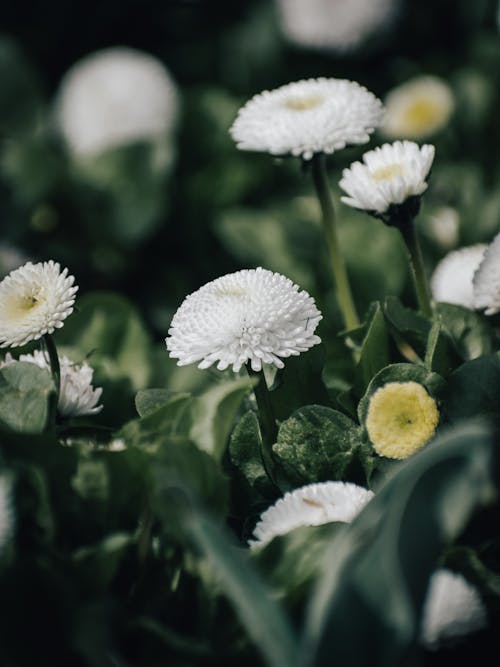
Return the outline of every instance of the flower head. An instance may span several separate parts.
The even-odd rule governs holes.
[[[278,535],[282,535],[302,526],[315,526],[332,522],[351,522],[369,501],[374,496],[373,492],[352,483],[336,481],[320,483],[307,485],[286,494],[263,513],[254,530],[254,536],[258,539],[248,542],[252,547],[265,545]]]
[[[69,147],[75,155],[84,157],[98,155],[109,149],[141,140],[152,140],[169,132],[175,124],[177,114],[178,98],[176,87],[164,65],[150,54],[133,49],[121,47],[114,47],[90,54],[74,65],[66,74],[61,84],[56,107],[56,121]]]
[[[466,581],[464,577],[459,574],[441,568],[432,575],[424,602],[422,622],[420,634],[420,641],[426,648],[434,650],[459,638],[481,629],[487,625],[486,611],[476,588]]]
[[[474,310],[473,277],[483,258],[487,246],[483,244],[477,244],[472,246],[462,248],[449,253],[437,264],[431,279],[431,290],[435,301],[460,305]]]
[[[279,16],[281,28],[289,40],[303,46],[337,51],[341,52],[354,49],[367,37],[388,22],[392,15],[396,0],[278,0]]]
[[[392,144],[387,144],[363,154],[363,162],[354,162],[348,169],[344,169],[342,178],[339,185],[349,196],[342,196],[341,200],[351,207],[382,215],[390,213],[390,207],[402,205],[411,198],[421,195],[428,187],[426,180],[434,158],[434,147],[430,145],[419,146],[411,141],[397,141]]]
[[[34,264],[29,262],[8,274],[0,283],[0,347],[14,347],[21,346],[63,326],[63,322],[72,311],[78,287],[73,285],[75,277],[69,276],[66,267],[61,273],[59,264],[51,261]]]
[[[322,317],[313,299],[306,291],[299,291],[299,287],[286,277],[262,268],[243,270],[223,276],[205,285],[187,297],[174,315],[166,342],[171,357],[178,359],[178,366],[199,362],[199,368],[207,368],[217,361],[219,371],[231,367],[236,373],[248,360],[255,371],[261,370],[263,362],[280,368],[284,366],[282,358],[298,355],[322,341],[313,333]]]
[[[435,400],[430,396],[422,385],[413,381],[407,382],[390,382],[377,389],[370,398],[366,420],[366,428],[370,439],[376,452],[382,456],[395,459],[404,459],[410,456],[420,449],[430,440],[434,433],[439,420],[439,414]]]
[[[384,101],[386,109],[382,130],[388,136],[396,138],[404,138],[417,140],[427,138],[446,126],[454,109],[454,98],[451,89],[442,79],[432,76],[419,76],[391,90]]]
[[[369,140],[369,136],[381,122],[383,113],[382,103],[370,92],[358,83],[348,80],[319,78],[297,81],[271,91],[265,91],[253,97],[239,111],[230,131],[239,149],[267,152],[273,155],[291,154],[309,160],[316,153],[332,153],[351,144],[363,144]]]
[[[485,314],[490,315],[497,314],[500,310],[500,234],[498,234],[490,245],[486,249],[482,260],[473,277],[474,307],[478,309],[485,309]]]

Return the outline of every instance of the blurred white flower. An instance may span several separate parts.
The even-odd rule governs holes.
[[[29,262],[8,274],[0,283],[0,347],[15,347],[23,345],[63,326],[63,322],[72,311],[78,287],[73,285],[75,277],[69,276],[66,267],[61,273],[59,264],[51,261],[34,264]]]
[[[434,134],[446,126],[454,110],[454,97],[451,89],[446,82],[436,76],[418,76],[391,90],[387,95],[384,101],[386,109],[382,130],[386,135],[393,138],[424,139]]]
[[[248,541],[251,547],[263,546],[279,535],[283,535],[299,527],[306,526],[315,526],[332,522],[351,522],[370,500],[374,496],[373,492],[352,483],[336,481],[325,482],[307,485],[286,494],[263,513],[254,530],[255,540]]]
[[[14,525],[14,513],[12,499],[12,482],[9,476],[5,474],[0,474],[0,557],[5,546],[11,537]]]
[[[483,258],[486,248],[486,244],[477,244],[472,246],[462,248],[448,253],[437,265],[431,278],[431,291],[435,301],[460,305],[474,310],[473,277]]]
[[[431,577],[424,604],[420,637],[420,643],[429,649],[434,650],[471,633],[481,629],[487,625],[486,611],[476,588],[466,581],[464,577],[445,569],[439,569]]]
[[[224,370],[230,366],[235,373],[248,361],[255,372],[261,370],[263,362],[283,369],[284,363],[280,357],[296,356],[322,341],[314,332],[322,316],[311,296],[284,276],[259,267],[254,270],[243,270],[223,276],[208,283],[186,298],[173,317],[166,342],[171,357],[178,359],[178,366],[199,362],[198,367],[204,369],[217,362],[217,369]]]
[[[433,215],[427,217],[424,221],[426,234],[443,248],[449,250],[455,247],[459,241],[460,221],[460,217],[459,212],[455,208],[448,206],[443,206],[436,210]]]
[[[61,83],[56,102],[56,122],[71,151],[76,155],[84,157],[99,155],[107,150],[141,140],[154,140],[171,131],[176,121],[178,106],[178,95],[176,86],[163,64],[150,54],[126,47],[114,47],[90,54],[75,64],[66,74]]]
[[[347,51],[355,48],[368,36],[387,24],[391,19],[399,0],[278,0],[278,15],[282,31],[289,40],[302,46],[339,51]]]
[[[497,314],[500,310],[500,234],[498,234],[490,245],[486,249],[484,256],[473,278],[474,307],[478,309],[485,309],[485,314],[490,315]]]
[[[403,204],[408,198],[423,194],[428,186],[425,180],[430,170],[434,157],[434,146],[430,145],[419,146],[411,141],[397,141],[392,144],[387,143],[363,154],[363,162],[355,162],[348,168],[344,170],[339,185],[349,196],[342,196],[341,200],[351,207],[381,214],[386,213],[391,206]]]
[[[267,152],[273,155],[291,154],[309,160],[316,153],[332,153],[352,144],[364,144],[369,140],[369,136],[382,121],[383,109],[381,101],[360,84],[348,80],[319,78],[294,82],[271,91],[265,91],[256,95],[241,108],[230,130],[231,135],[239,149]]]

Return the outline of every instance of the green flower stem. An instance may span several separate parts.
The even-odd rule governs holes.
[[[261,432],[261,452],[264,467],[271,481],[275,483],[275,465],[272,451],[272,447],[276,440],[278,431],[270,399],[270,396],[263,370],[259,371],[254,371],[248,363],[246,366],[249,377],[254,377],[258,379],[258,383],[254,388],[254,394],[257,402],[259,423]]]
[[[312,174],[322,213],[322,221],[330,258],[332,270],[335,282],[337,297],[346,328],[353,329],[359,326],[359,320],[354,303],[344,261],[339,244],[335,211],[332,198],[326,170],[325,155],[317,154],[312,157]]]
[[[429,288],[425,273],[421,250],[416,227],[415,219],[413,218],[400,227],[401,231],[409,252],[411,270],[420,311],[427,317],[432,317],[432,312]]]
[[[60,393],[60,382],[61,378],[59,358],[55,344],[50,334],[45,334],[43,337],[43,341],[48,355],[52,376],[55,387],[55,394],[49,408],[50,416],[50,422],[53,426],[56,423],[57,409]]]

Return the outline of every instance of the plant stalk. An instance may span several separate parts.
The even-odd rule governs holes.
[[[426,317],[432,317],[432,312],[430,294],[429,288],[425,272],[421,250],[416,227],[415,219],[411,219],[405,225],[400,227],[404,239],[409,253],[411,271],[417,298],[419,309]]]
[[[272,450],[272,446],[276,441],[278,431],[270,398],[270,395],[263,370],[258,371],[254,371],[248,362],[246,366],[249,376],[258,378],[258,382],[254,389],[254,394],[256,399],[258,410],[258,416],[261,433],[261,454],[264,467],[268,476],[273,483],[275,482],[275,465]]]
[[[61,376],[59,358],[55,344],[50,334],[45,334],[43,337],[44,346],[48,355],[51,372],[55,388],[55,395],[50,404],[50,423],[55,426],[60,393]]]

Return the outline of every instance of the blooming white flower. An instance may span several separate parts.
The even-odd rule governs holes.
[[[448,643],[481,629],[487,625],[486,611],[476,588],[466,581],[463,576],[445,569],[439,569],[432,575],[425,599],[420,634],[420,641],[427,649],[437,649],[441,645]]]
[[[402,204],[411,197],[421,195],[428,187],[425,180],[430,170],[434,157],[434,146],[430,145],[419,146],[411,141],[397,141],[366,152],[363,156],[363,162],[355,162],[344,171],[339,185],[349,196],[342,196],[340,200],[352,207],[380,214],[386,213],[391,206]]]
[[[248,541],[251,547],[263,546],[279,535],[283,535],[299,527],[306,526],[315,526],[332,522],[351,522],[370,500],[374,496],[373,492],[352,483],[335,481],[310,484],[287,493],[263,513],[254,530],[254,536],[258,539]]]
[[[485,309],[485,314],[490,315],[497,314],[500,310],[500,267],[499,263],[500,253],[500,234],[498,234],[487,248],[483,258],[473,278],[474,307],[478,309]]]
[[[437,132],[446,126],[454,109],[454,97],[451,89],[446,82],[436,76],[418,76],[395,88],[388,93],[384,101],[386,109],[382,131],[387,135],[394,138],[423,139]]]
[[[265,91],[256,95],[241,108],[230,130],[231,135],[236,142],[238,149],[267,152],[273,155],[291,154],[309,160],[316,152],[331,153],[352,144],[363,144],[369,140],[369,136],[381,122],[383,114],[382,102],[357,82],[339,79],[316,78],[294,82],[271,91]]]
[[[78,286],[74,286],[74,276],[69,276],[66,268],[61,272],[59,264],[51,260],[35,264],[29,262],[8,274],[0,283],[0,347],[12,347],[21,346],[63,326],[64,319],[71,314]]]
[[[109,149],[141,140],[153,140],[171,131],[176,121],[178,105],[177,89],[169,73],[160,61],[150,54],[126,47],[114,47],[90,54],[75,64],[66,74],[62,80],[56,103],[56,122],[69,147],[75,155],[84,157],[98,155]]]
[[[92,384],[93,370],[85,360],[80,364],[72,362],[67,356],[63,355],[59,357],[60,371],[60,391],[57,409],[60,415],[67,417],[90,415],[99,413],[102,409],[103,405],[97,405],[102,393],[102,388],[93,388]],[[35,364],[39,367],[50,371],[50,362],[45,353],[36,349],[32,354],[20,355],[19,361]],[[0,362],[0,368],[17,362],[8,352],[3,362]]]
[[[198,362],[198,368],[207,368],[216,362],[219,370],[230,368],[236,373],[248,360],[255,371],[261,370],[263,362],[283,369],[284,364],[280,357],[296,356],[322,341],[314,332],[322,316],[312,297],[284,276],[259,267],[254,270],[243,270],[223,276],[208,283],[186,298],[173,317],[166,341],[170,356],[177,359],[180,366]]]
[[[448,253],[437,265],[431,278],[431,291],[435,301],[460,305],[474,310],[473,277],[481,262],[487,248],[486,244],[477,244],[472,246],[462,248]]]
[[[372,33],[387,24],[393,15],[397,0],[278,0],[278,15],[282,31],[289,40],[303,46],[324,49],[329,49],[342,52],[353,49]]]
[[[12,504],[12,483],[10,477],[5,474],[1,474],[0,477],[0,555],[1,555],[5,546],[12,535],[14,520],[14,514]]]

